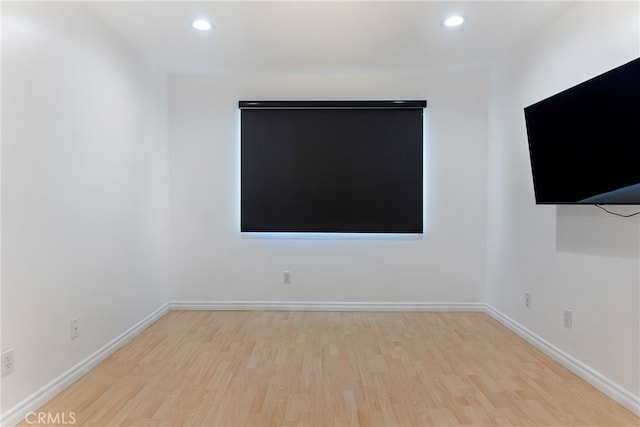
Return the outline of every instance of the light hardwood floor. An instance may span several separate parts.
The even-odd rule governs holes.
[[[639,419],[483,313],[401,312],[276,312],[172,311],[40,409],[41,412],[73,414],[76,425],[187,426],[348,426],[353,425],[406,426],[509,426],[639,426]]]

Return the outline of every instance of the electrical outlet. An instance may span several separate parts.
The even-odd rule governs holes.
[[[573,328],[572,327],[572,310],[568,309],[564,309],[564,326],[569,329]]]
[[[525,304],[526,308],[531,308],[531,294],[529,293],[525,293]]]
[[[76,318],[71,320],[70,325],[70,333],[71,339],[73,339],[78,338],[80,334],[79,327],[79,318]]]
[[[14,349],[10,349],[2,353],[1,358],[2,359],[1,374],[3,376],[7,375],[13,372],[14,368]]]
[[[292,273],[289,271],[284,271],[283,274],[283,284],[285,284],[290,285],[292,282]]]

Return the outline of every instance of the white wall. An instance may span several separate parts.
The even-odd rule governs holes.
[[[167,302],[166,259],[167,164],[166,159],[166,80],[140,61],[136,51],[76,5],[71,3],[2,3],[2,350],[15,349],[15,371],[2,379],[2,409],[8,410]],[[81,334],[76,340],[70,340],[70,318],[79,317]]]
[[[206,76],[171,76],[169,82],[170,199],[170,287],[172,301],[286,301],[343,302],[479,302],[484,292],[486,233],[487,74],[483,71],[413,72],[380,70],[376,72],[297,74],[225,74]],[[418,240],[396,239],[249,238],[239,233],[239,118],[238,101],[252,99],[362,99],[427,99],[426,120],[426,209],[425,234]],[[282,285],[283,270],[292,270],[293,286]]]
[[[638,2],[585,2],[576,5],[531,40],[510,60],[492,72],[490,81],[488,259],[488,303],[569,355],[590,367],[638,398],[640,394],[640,294],[640,218],[625,219],[609,215],[591,206],[535,206],[523,113],[524,107],[640,56],[640,14]],[[573,329],[563,328],[563,311],[565,307],[573,310]],[[532,309],[526,309],[524,305],[524,292],[532,294]],[[617,207],[620,212],[640,211],[640,207]]]

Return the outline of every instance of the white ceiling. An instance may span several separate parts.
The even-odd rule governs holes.
[[[342,1],[201,1],[197,2],[177,1],[90,2],[83,5],[120,34],[152,61],[170,73],[210,73],[218,71],[284,70],[293,71],[343,71],[382,68],[453,68],[482,67],[497,59],[545,26],[574,3],[551,1],[470,1],[464,2],[442,1]],[[461,28],[446,28],[441,25],[442,19],[451,12],[462,13],[468,20]],[[214,23],[215,30],[203,33],[191,28],[191,21],[197,17],[206,17]]]

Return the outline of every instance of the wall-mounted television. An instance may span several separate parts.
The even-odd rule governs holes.
[[[536,204],[640,204],[640,58],[634,60],[529,106],[524,109]]]
[[[366,233],[423,233],[423,112],[427,102],[407,100],[386,101],[240,101],[241,119],[241,173],[240,219],[242,232]]]

